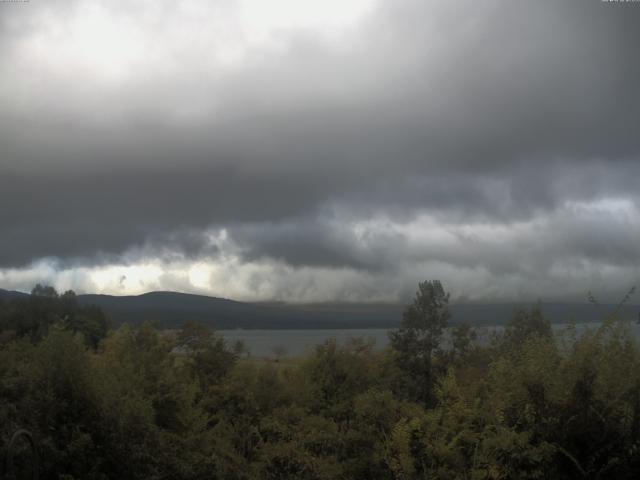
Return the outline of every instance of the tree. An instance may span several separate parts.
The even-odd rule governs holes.
[[[448,308],[450,294],[445,291],[439,280],[420,282],[414,300],[404,311],[400,329],[390,333],[391,345],[395,352],[397,364],[408,376],[408,384],[409,396],[428,405],[432,403],[433,397],[432,393],[433,383],[432,355],[439,347],[443,330],[447,326],[450,315]]]
[[[530,307],[530,310],[521,309],[516,311],[505,327],[504,342],[507,346],[519,347],[524,343],[526,339],[534,335],[546,338],[551,338],[553,334],[550,322],[543,315],[540,304]]]
[[[452,330],[452,351],[455,358],[462,358],[468,354],[473,342],[477,339],[477,334],[470,325],[466,323],[462,323]]]
[[[32,296],[42,297],[49,298],[57,298],[59,297],[58,293],[54,287],[50,286],[42,285],[38,283],[32,290],[31,293]]]
[[[223,338],[206,326],[192,321],[186,321],[178,334],[177,345],[184,350],[188,361],[189,368],[197,379],[202,392],[206,392],[213,385],[220,382],[231,370],[239,358],[239,353],[228,348]]]

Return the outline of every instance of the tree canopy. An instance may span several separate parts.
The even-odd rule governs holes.
[[[627,323],[620,319],[609,319],[596,329],[578,331],[573,326],[554,336],[537,310],[516,312],[511,325],[489,342],[479,343],[471,326],[459,327],[448,337],[448,296],[440,282],[424,282],[420,287],[389,347],[381,350],[359,338],[347,343],[326,341],[305,357],[270,359],[242,355],[213,330],[188,322],[178,331],[159,331],[148,323],[136,327],[125,325],[91,342],[70,294],[33,295],[29,300],[1,302],[0,383],[0,454],[17,428],[28,428],[37,440],[42,461],[41,478],[70,480],[139,479],[311,479],[361,480],[476,479],[632,479],[640,472],[640,348]],[[20,319],[28,320],[27,328],[20,331]]]

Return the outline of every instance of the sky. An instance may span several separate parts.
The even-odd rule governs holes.
[[[585,0],[459,0],[188,0],[32,0],[25,2],[0,1],[0,288],[29,291],[38,281],[65,290],[123,295],[158,290],[182,291],[250,301],[323,302],[400,302],[410,298],[420,280],[440,279],[455,301],[582,301],[590,290],[600,299],[614,302],[639,281],[640,263],[640,2]]]

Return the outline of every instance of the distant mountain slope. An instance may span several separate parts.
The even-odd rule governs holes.
[[[204,323],[219,329],[242,328],[350,328],[385,327],[397,324],[402,306],[367,306],[360,312],[348,305],[332,307],[308,306],[296,306],[274,303],[268,304],[239,302],[220,298],[170,292],[154,292],[137,296],[78,295],[79,301],[83,304],[94,304],[100,306],[115,324],[151,321],[167,327],[176,326],[188,320]]]
[[[28,294],[21,292],[0,289],[0,299],[1,299],[23,298],[28,296]]]
[[[212,297],[170,292],[155,292],[137,296],[121,297],[101,295],[79,295],[81,303],[92,303],[100,306],[115,323],[153,321],[163,326],[177,326],[187,319],[207,324],[219,329],[246,328],[394,328],[399,325],[405,305],[396,304],[356,304],[334,303],[291,305],[280,303],[246,303]],[[457,304],[451,306],[452,324],[466,322],[478,326],[503,325],[510,319],[516,309],[529,306],[531,304],[505,303],[501,304]],[[589,303],[579,304],[550,303],[541,305],[544,314],[552,323],[579,322],[596,322],[601,320],[604,314],[613,311],[614,305],[603,305],[599,310]],[[640,307],[627,304],[622,310],[624,317],[637,319]]]
[[[95,304],[102,308],[115,326],[124,323],[138,324],[149,320],[162,327],[176,327],[188,320],[204,323],[218,329],[231,329],[235,328],[256,329],[352,328],[394,328],[399,325],[404,305],[392,304],[354,304],[332,303],[297,305],[290,305],[282,303],[248,303],[212,297],[172,292],[152,292],[136,296],[115,296],[91,294],[79,295],[78,299],[81,304]],[[452,324],[467,322],[476,326],[502,325],[506,323],[517,308],[528,307],[530,304],[505,303],[501,304],[457,304],[451,306]],[[615,308],[611,305],[603,305],[599,309],[586,302],[582,304],[549,303],[541,305],[544,314],[552,323],[575,322],[596,322]],[[637,319],[640,307],[626,304],[621,311],[624,316],[631,319]],[[0,299],[6,299],[24,297],[28,294],[0,289]]]

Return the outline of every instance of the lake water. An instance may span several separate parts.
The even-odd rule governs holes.
[[[216,331],[231,344],[238,340],[242,340],[252,356],[263,357],[274,357],[278,355],[291,356],[302,356],[313,352],[316,346],[331,338],[335,338],[338,344],[342,345],[353,338],[363,338],[374,342],[374,348],[380,350],[385,348],[389,342],[388,334],[390,329],[307,329],[285,330],[245,330],[241,329]],[[480,344],[488,342],[493,332],[500,331],[503,327],[482,327],[476,330]],[[576,326],[578,331],[590,328],[597,328],[599,323],[583,323]],[[631,328],[636,337],[640,339],[640,325],[633,323]],[[567,324],[553,324],[553,329],[558,332],[567,328]]]

